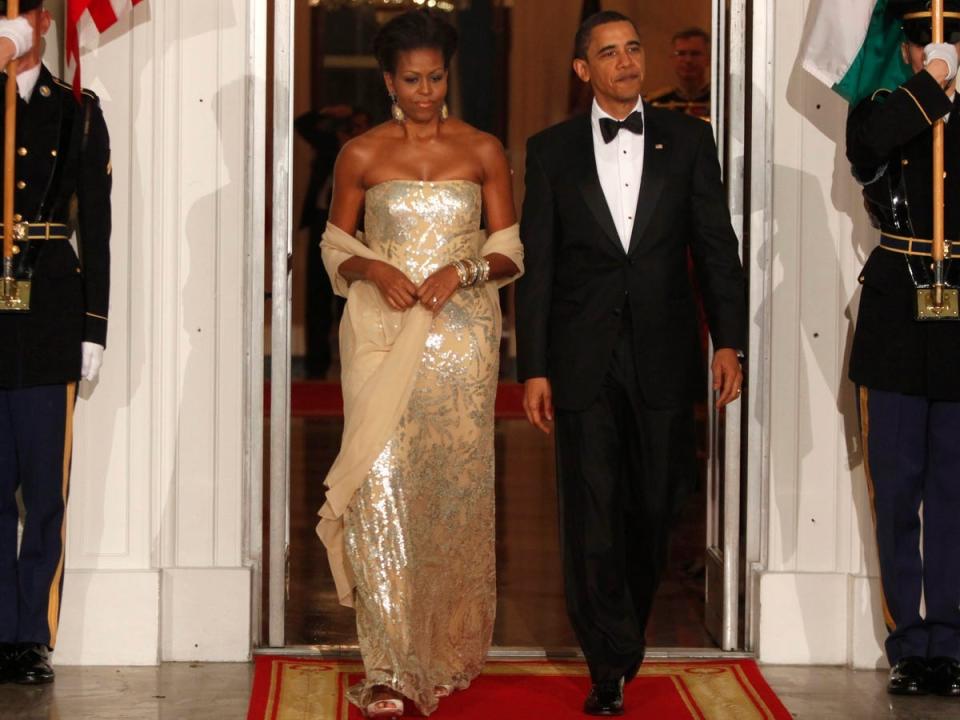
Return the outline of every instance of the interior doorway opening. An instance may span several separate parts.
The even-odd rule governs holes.
[[[351,5],[313,0],[290,0],[293,14],[293,65],[292,244],[290,286],[290,414],[285,438],[289,451],[288,523],[284,548],[282,637],[286,646],[316,646],[351,651],[357,647],[353,610],[338,606],[324,551],[314,532],[317,510],[323,502],[322,479],[337,453],[342,425],[336,334],[338,302],[331,297],[316,303],[317,257],[309,257],[318,241],[335,150],[352,133],[388,118],[389,107],[378,69],[370,51],[374,32],[391,14],[378,3]],[[523,150],[526,137],[584,107],[582,90],[569,71],[570,46],[556,38],[571,38],[583,13],[602,3],[573,1],[562,11],[550,0],[476,0],[452,5],[451,17],[461,32],[461,49],[452,71],[451,111],[502,139],[514,170],[518,209],[522,198]],[[498,611],[493,646],[537,652],[566,652],[577,646],[566,618],[559,551],[552,440],[529,427],[522,416],[513,365],[510,296],[504,298],[505,318],[496,432],[497,494]],[[704,403],[698,415],[701,436],[699,481],[674,532],[668,569],[656,601],[648,638],[649,647],[697,653],[743,648],[742,632],[735,631],[736,643],[723,642],[723,597],[742,595],[743,562],[739,550],[731,573],[717,549],[724,537],[724,524],[735,522],[738,538],[742,522],[727,516],[724,449],[735,432]],[[652,10],[643,1],[602,2],[603,8],[622,10],[640,24],[648,55],[647,101],[666,95],[676,111],[701,114],[723,133],[729,109],[719,86],[708,92],[711,102],[678,103],[672,91],[679,83],[679,64],[689,58],[697,43],[676,43],[675,35],[698,27],[705,30],[708,77],[723,77],[724,49],[711,42],[725,26],[726,11],[717,0],[685,0]],[[327,137],[318,143],[304,132],[310,118]],[[735,624],[742,629],[743,602],[737,604]],[[267,521],[264,542],[274,542]],[[316,312],[326,314],[317,332]],[[328,356],[317,358],[317,346]]]

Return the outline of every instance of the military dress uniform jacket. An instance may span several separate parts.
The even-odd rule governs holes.
[[[27,313],[0,313],[0,388],[17,388],[73,382],[80,378],[82,341],[106,344],[109,289],[111,214],[111,170],[108,132],[97,96],[85,90],[78,104],[71,87],[53,77],[45,65],[41,71],[29,103],[18,98],[15,179],[15,220],[34,223],[62,223],[77,231],[78,255],[67,240],[34,240],[20,245],[16,260],[21,271],[33,268],[31,310]],[[5,87],[6,75],[1,75],[0,88]]]
[[[684,97],[677,88],[668,88],[653,94],[648,98],[648,102],[653,106],[682,112],[703,119],[709,120],[711,111],[711,89],[708,84],[698,96],[691,98]]]
[[[946,239],[960,241],[960,113],[931,75],[923,70],[895,91],[882,90],[853,109],[847,124],[847,155],[856,178],[864,187],[865,204],[874,224],[900,251],[878,247],[872,252],[858,279],[863,287],[849,370],[850,378],[858,385],[872,389],[960,402],[960,378],[955,370],[960,351],[960,324],[951,321],[921,322],[916,319],[916,286],[931,283],[930,256],[905,254],[907,238],[932,239],[932,122],[949,115],[946,127]],[[947,280],[957,283],[960,260],[949,261]]]

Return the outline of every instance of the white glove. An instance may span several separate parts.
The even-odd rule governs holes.
[[[924,68],[928,67],[934,60],[940,60],[946,63],[948,70],[947,83],[957,76],[959,59],[957,47],[949,43],[943,43],[935,44],[931,43],[924,47]]]
[[[15,45],[15,58],[19,58],[29,52],[33,45],[34,37],[34,30],[25,17],[21,16],[12,20],[4,18],[0,20],[0,38],[7,38]]]
[[[82,360],[81,375],[82,379],[93,382],[97,379],[102,365],[104,350],[104,346],[96,343],[83,341],[82,344]]]

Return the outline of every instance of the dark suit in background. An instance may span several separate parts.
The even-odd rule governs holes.
[[[320,112],[311,111],[300,116],[294,121],[294,128],[310,144],[314,151],[309,182],[300,217],[300,228],[309,230],[306,270],[305,332],[306,338],[306,372],[308,376],[323,378],[326,374],[331,360],[330,341],[329,337],[333,318],[333,291],[322,263],[320,244],[327,220],[335,161],[341,145],[336,132],[335,119]]]
[[[644,633],[665,558],[670,523],[696,474],[693,408],[703,384],[696,307],[687,269],[688,247],[695,262],[715,347],[739,349],[745,347],[745,287],[735,234],[731,228],[711,127],[698,119],[647,106],[643,174],[629,250],[624,251],[598,178],[590,115],[579,116],[537,134],[528,142],[525,198],[521,229],[528,271],[517,285],[518,366],[520,381],[546,376],[551,382],[556,415],[558,480],[568,611],[596,683],[634,675],[645,653]]]

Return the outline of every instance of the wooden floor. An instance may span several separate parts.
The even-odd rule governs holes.
[[[496,426],[497,495],[498,610],[494,636],[494,646],[557,649],[577,646],[567,620],[563,597],[559,554],[552,441],[521,420],[502,420]],[[356,645],[353,610],[338,606],[322,545],[315,534],[316,510],[323,504],[323,478],[337,451],[343,422],[338,419],[293,419],[291,429],[290,541],[286,635],[288,645]],[[703,556],[705,503],[703,492],[692,497],[674,537],[668,572],[657,599],[648,635],[649,647],[716,648],[704,629],[703,574],[688,571]]]

